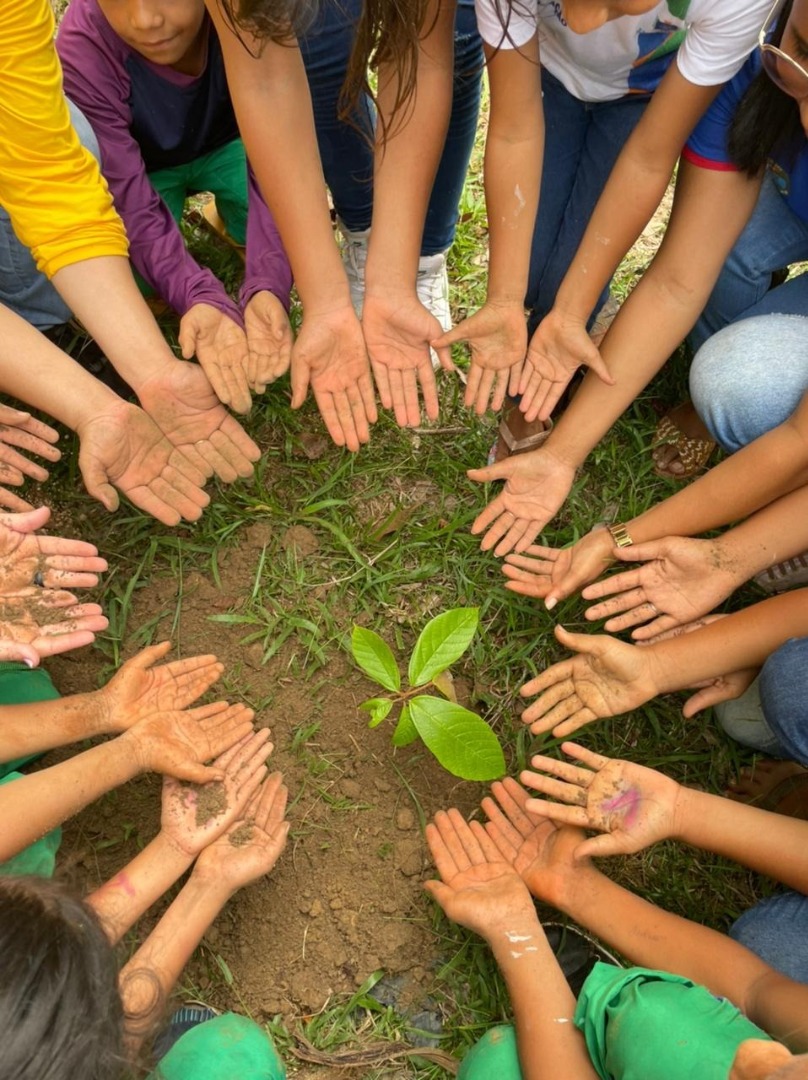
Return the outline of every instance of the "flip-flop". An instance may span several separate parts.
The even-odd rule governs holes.
[[[808,820],[808,770],[796,762],[778,761],[771,759],[759,759],[746,776],[742,775],[739,780],[727,790],[727,797],[735,801],[743,802],[758,808],[803,820]],[[759,781],[759,792],[755,793],[749,790],[749,785],[754,781],[756,772],[770,775],[764,780]],[[791,805],[787,805],[790,796],[799,795],[800,799],[792,800]]]
[[[689,436],[671,419],[670,415],[666,415],[660,421],[657,427],[653,445],[654,449],[664,446],[672,446],[676,451],[678,460],[682,463],[683,469],[679,472],[673,472],[667,467],[654,466],[654,472],[659,476],[667,479],[680,480],[688,479],[702,470],[708,462],[716,446],[715,441],[709,438],[695,437]]]
[[[497,438],[489,451],[487,464],[490,465],[510,457],[528,452],[538,448],[548,439],[553,427],[553,420],[544,421],[536,420],[522,425],[524,432],[521,436],[515,435],[510,426],[511,417],[516,413],[522,416],[516,402],[506,404],[499,426]]]
[[[753,578],[754,582],[769,594],[776,594],[800,586],[808,585],[808,551],[802,554],[773,565]]]

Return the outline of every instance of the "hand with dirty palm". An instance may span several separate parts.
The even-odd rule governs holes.
[[[31,416],[29,412],[21,411],[0,403],[0,482],[16,487],[22,484],[26,476],[39,482],[47,481],[49,475],[47,469],[27,458],[21,451],[26,451],[50,462],[60,461],[61,453],[55,445],[60,435],[55,429]],[[0,506],[16,512],[32,510],[32,505],[19,496],[0,486]]]

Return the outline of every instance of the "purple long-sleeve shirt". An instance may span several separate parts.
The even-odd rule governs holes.
[[[58,31],[57,48],[64,71],[65,92],[90,121],[100,146],[102,168],[129,236],[131,260],[141,275],[181,317],[196,303],[208,303],[241,322],[239,310],[215,275],[194,260],[171,213],[149,181],[148,171],[184,164],[239,137],[227,86],[219,42],[206,14],[209,53],[203,73],[193,77],[153,63],[132,49],[113,31],[95,0],[71,0]],[[288,307],[292,279],[291,270],[275,223],[257,188],[252,172],[248,169],[248,212],[245,277],[240,296],[242,307],[257,291],[269,290]]]

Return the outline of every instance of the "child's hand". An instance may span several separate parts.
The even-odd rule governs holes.
[[[506,556],[503,572],[510,580],[506,584],[506,588],[521,594],[545,599],[545,607],[551,611],[558,602],[603,573],[614,560],[614,541],[604,526],[595,526],[592,531],[568,548],[556,549],[532,545],[521,554],[512,553]]]
[[[35,531],[47,525],[51,511],[45,506],[23,513],[0,513],[0,593],[13,593],[31,586],[53,589],[67,589],[92,587],[98,584],[98,574],[107,569],[107,561],[99,557],[96,546],[83,541],[47,535],[37,535]]]
[[[576,861],[576,852],[584,838],[583,832],[576,828],[561,828],[547,817],[528,810],[529,796],[513,778],[507,778],[503,781],[492,784],[491,791],[494,798],[487,797],[482,800],[482,807],[489,820],[485,830],[502,857],[514,868],[534,896],[559,909],[564,909],[569,891],[579,886],[582,875],[590,868],[585,860]]]
[[[587,620],[608,619],[604,629],[614,633],[645,622],[631,634],[637,640],[647,640],[674,627],[690,622],[711,611],[728,596],[743,580],[723,559],[720,540],[703,540],[680,537],[669,538],[616,550],[617,557],[623,561],[641,562],[639,567],[609,577],[587,587],[582,594],[586,600],[608,598],[586,610]]]
[[[194,871],[194,877],[202,877],[229,894],[267,874],[272,870],[284,848],[290,826],[285,817],[288,794],[280,771],[269,776],[255,793],[238,820],[234,821],[228,830],[200,853]]]
[[[0,593],[0,658],[4,661],[23,661],[36,668],[41,658],[58,654],[92,643],[96,634],[107,627],[108,621],[97,604],[80,604],[72,593],[64,591],[35,587],[13,593]]]
[[[254,294],[244,308],[244,320],[249,354],[248,381],[255,394],[263,394],[267,386],[284,374],[289,369],[293,342],[293,336],[288,316],[281,301],[269,291],[263,290]]]
[[[62,454],[54,445],[59,439],[59,433],[48,425],[32,417],[30,413],[21,411],[6,405],[0,405],[0,483],[20,486],[27,476],[39,482],[47,481],[49,474],[45,468],[30,460],[19,451],[23,450],[52,462],[58,461]],[[32,506],[19,496],[0,487],[0,505],[17,512],[33,510]]]
[[[226,702],[217,702],[184,711],[172,711],[156,713],[140,721],[121,736],[120,740],[130,749],[141,771],[151,771],[175,777],[180,780],[201,784],[223,779],[224,770],[216,766],[206,767],[203,763],[218,757],[252,732],[253,711],[240,704],[230,705]]]
[[[531,764],[538,772],[523,771],[520,778],[524,785],[559,802],[528,798],[525,808],[564,824],[600,831],[605,835],[584,840],[575,850],[575,858],[634,853],[675,834],[681,786],[673,780],[654,770],[622,760],[614,760],[592,752],[574,743],[562,743],[563,752],[588,767],[583,768],[540,755],[533,756]]]
[[[223,668],[214,655],[192,657],[155,666],[172,649],[168,641],[144,649],[125,663],[107,685],[96,693],[101,709],[100,731],[121,733],[151,714],[185,709],[200,697],[220,678]]]
[[[215,307],[205,303],[198,303],[191,307],[180,320],[178,339],[184,359],[189,360],[195,355],[220,401],[237,412],[249,413],[252,403],[248,374],[250,361],[247,339],[243,329],[226,314]]]
[[[464,403],[467,408],[474,408],[478,415],[483,415],[489,406],[494,411],[501,410],[506,394],[517,395],[527,344],[524,305],[520,302],[512,304],[499,304],[487,302],[483,307],[449,331],[432,341],[432,348],[439,349],[449,348],[454,343],[464,341],[470,346],[471,360],[465,394]]]
[[[522,687],[520,693],[524,697],[540,694],[538,700],[523,712],[522,720],[530,725],[534,735],[552,730],[554,737],[565,737],[596,719],[619,715],[637,707],[655,696],[658,691],[654,678],[654,663],[652,650],[626,644],[608,636],[572,634],[556,625],[555,634],[561,644],[578,651],[579,655],[554,665]]]
[[[455,808],[445,812],[438,812],[426,829],[426,839],[441,880],[429,880],[424,886],[450,919],[488,939],[499,936],[505,927],[524,924],[525,916],[538,924],[531,896],[521,877],[503,857],[478,821],[468,823]]]
[[[261,728],[252,735],[247,735],[238,744],[214,760],[213,766],[223,771],[223,779],[201,786],[187,786],[168,776],[163,780],[161,831],[183,854],[193,858],[216,839],[239,817],[267,774],[266,760],[273,750],[269,729]]]

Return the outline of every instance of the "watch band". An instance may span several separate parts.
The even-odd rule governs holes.
[[[609,531],[615,544],[619,549],[633,545],[633,540],[624,524],[614,524],[607,526]]]

